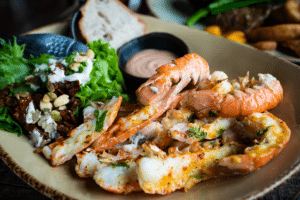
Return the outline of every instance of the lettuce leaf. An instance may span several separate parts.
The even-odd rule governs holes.
[[[5,106],[6,107],[1,107],[0,105],[0,129],[5,130],[9,132],[15,133],[19,135],[17,136],[21,136],[23,133],[23,131],[21,127],[18,123],[14,121],[8,112],[9,107]]]
[[[82,103],[80,107],[85,107],[89,104],[88,100],[95,101],[104,101],[110,99],[114,96],[122,96],[124,101],[128,101],[129,99],[128,95],[122,93],[126,89],[122,74],[118,66],[118,58],[117,53],[115,49],[111,48],[109,43],[105,43],[103,40],[99,39],[99,40],[91,42],[87,45],[90,49],[94,51],[95,55],[95,59],[93,62],[93,69],[90,74],[91,80],[81,87],[81,92],[77,93],[77,97],[81,99]]]
[[[54,55],[50,55],[45,53],[46,54],[41,54],[40,56],[36,57],[35,57],[32,55],[31,54],[29,60],[28,58],[29,64],[30,62],[33,66],[34,65],[49,64],[49,59],[56,59]]]
[[[0,90],[2,90],[6,85],[11,84],[16,82],[21,83],[24,79],[27,76],[31,74],[32,70],[27,59],[23,58],[25,47],[25,45],[18,45],[16,41],[16,37],[14,37],[14,41],[12,45],[11,41],[7,42],[1,38],[0,39],[3,44],[1,49],[0,50]]]

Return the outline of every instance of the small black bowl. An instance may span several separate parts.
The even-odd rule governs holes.
[[[125,71],[125,67],[128,60],[135,54],[143,50],[149,49],[164,50],[169,51],[175,54],[178,58],[183,56],[189,53],[189,49],[185,42],[173,35],[168,33],[160,32],[154,32],[139,37],[132,40],[122,45],[117,51],[119,59],[119,67],[122,73],[126,83],[127,87],[133,90],[137,89],[141,84],[148,80],[147,78],[143,78],[135,76],[129,74]]]

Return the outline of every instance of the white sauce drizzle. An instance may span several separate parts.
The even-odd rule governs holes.
[[[93,64],[91,60],[87,60],[87,65],[83,72],[81,73],[75,73],[71,75],[67,76],[66,77],[64,71],[57,67],[56,66],[55,70],[51,72],[53,72],[53,74],[48,75],[49,81],[53,83],[57,82],[70,81],[74,81],[78,80],[79,81],[81,85],[85,85],[89,80],[90,82],[90,78],[89,76],[93,68]]]

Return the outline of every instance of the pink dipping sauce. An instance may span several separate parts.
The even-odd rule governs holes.
[[[156,73],[156,69],[165,64],[172,63],[172,61],[178,58],[174,53],[168,51],[162,50],[150,49],[146,49],[132,56],[126,64],[125,69],[126,72],[131,75],[143,78],[148,78],[155,74]]]

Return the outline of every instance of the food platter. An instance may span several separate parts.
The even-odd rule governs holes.
[[[192,6],[189,2],[188,0],[169,0],[163,1],[151,0],[147,0],[147,5],[152,13],[157,17],[165,21],[184,25],[189,17],[195,12]],[[273,55],[283,58],[295,63],[300,63],[300,58],[294,56],[294,53],[285,49],[281,48],[280,50],[265,51]],[[205,25],[204,23],[199,22],[195,23],[192,27],[197,29],[204,30],[206,26]]]
[[[168,22],[151,17],[139,15],[147,24],[147,33],[156,32],[163,32],[170,33],[180,38],[186,42],[191,52],[199,54],[210,64],[210,71],[221,70],[227,73],[230,79],[245,75],[250,70],[250,76],[255,76],[259,73],[268,73],[272,74],[280,80],[283,86],[284,94],[283,102],[271,112],[285,121],[292,131],[291,138],[289,142],[282,152],[267,164],[257,171],[245,176],[227,178],[225,179],[214,179],[202,182],[193,187],[189,192],[178,191],[166,196],[145,194],[140,192],[124,195],[118,195],[103,190],[90,178],[84,179],[77,176],[74,169],[75,159],[72,160],[63,165],[56,167],[51,167],[47,160],[41,155],[33,153],[33,149],[25,136],[19,137],[8,132],[0,131],[1,138],[0,143],[0,156],[11,169],[26,182],[31,185],[39,191],[52,198],[57,197],[75,199],[133,199],[196,199],[200,197],[203,199],[234,199],[249,198],[249,199],[261,197],[274,189],[288,179],[300,169],[300,150],[298,146],[300,138],[299,129],[300,98],[298,94],[300,93],[299,84],[300,68],[296,65],[285,60],[257,50],[247,45],[239,44],[226,39],[214,36],[202,31],[177,24]]]

